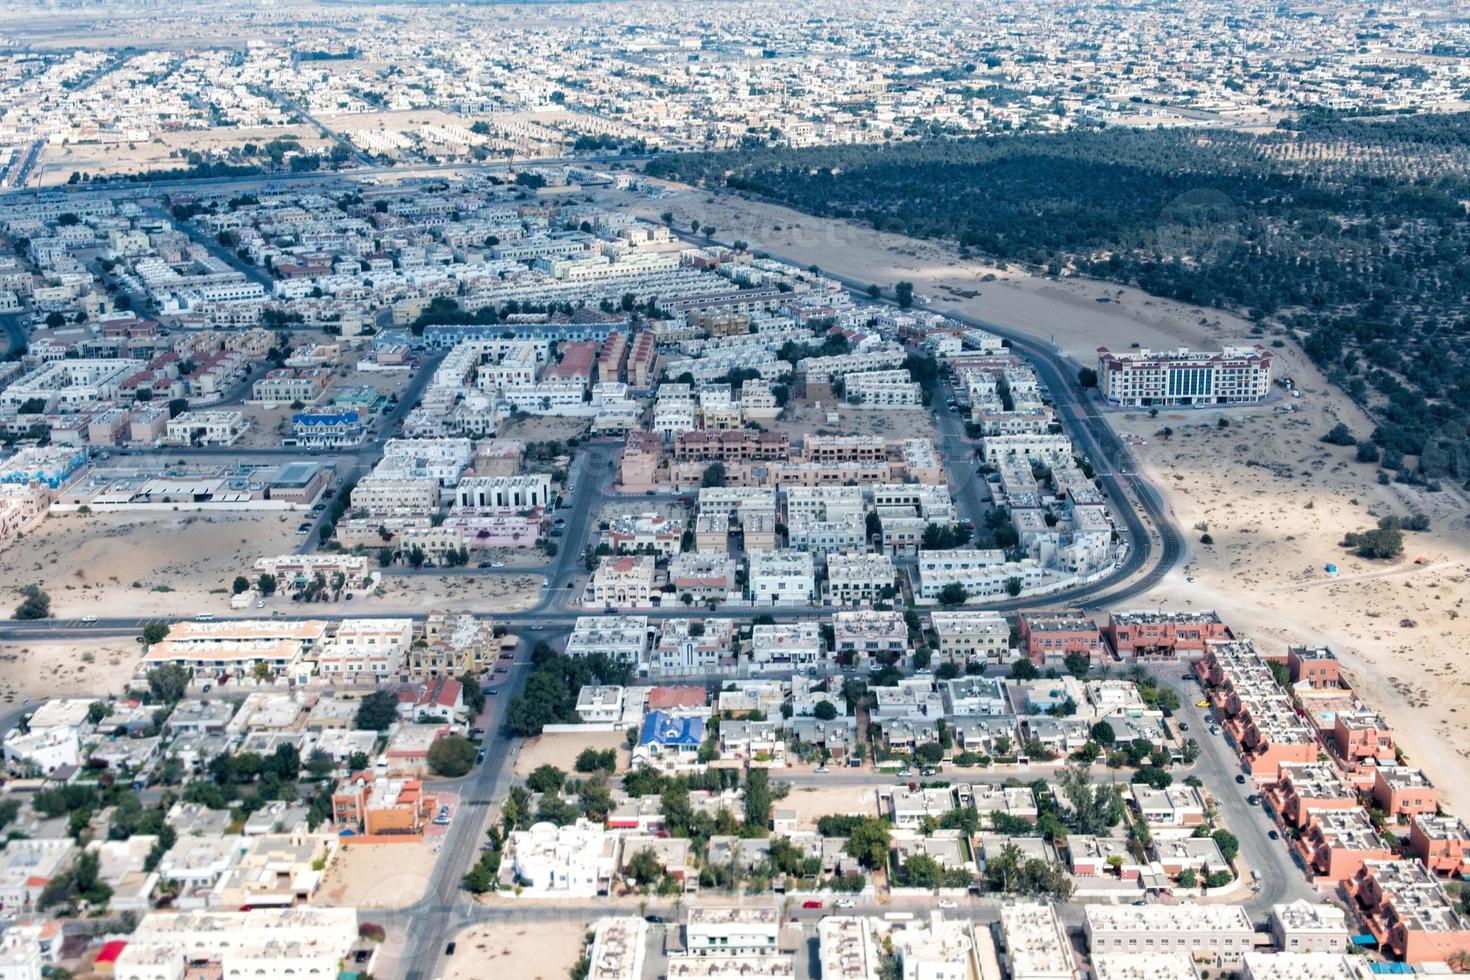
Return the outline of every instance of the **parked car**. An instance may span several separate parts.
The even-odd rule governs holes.
[[[815,768],[813,772],[817,774],[825,774],[829,772],[829,768],[824,765]]]
[[[1237,774],[1235,777],[1235,782],[1238,784],[1245,784],[1247,778],[1242,774]]]
[[[941,899],[937,904],[939,909],[953,909],[957,907],[957,905],[953,900],[945,899]]]
[[[662,924],[666,921],[664,917],[656,914],[649,914],[644,916],[645,922],[652,924]]]
[[[837,900],[834,904],[836,908],[843,909],[850,909],[855,907],[855,902],[849,898],[843,898]]]
[[[805,909],[820,909],[823,907],[823,903],[818,900],[808,900],[803,902],[802,907]]]

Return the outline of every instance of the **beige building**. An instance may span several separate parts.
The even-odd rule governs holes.
[[[640,555],[604,559],[594,573],[591,582],[591,606],[595,608],[645,608],[652,605],[655,592],[655,561],[652,556]]]
[[[1010,660],[1010,627],[1005,618],[996,613],[983,611],[936,611],[931,614],[931,621],[938,639],[939,660],[963,666],[970,663],[1004,664]]]

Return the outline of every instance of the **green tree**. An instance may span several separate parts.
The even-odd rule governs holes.
[[[144,628],[142,636],[144,644],[150,646],[154,645],[162,641],[168,634],[170,627],[167,623],[156,623],[148,623]]]
[[[639,851],[629,860],[625,869],[626,876],[635,881],[641,886],[645,887],[657,881],[662,875],[664,870],[653,850],[649,848],[644,848]]]
[[[15,620],[36,620],[48,618],[51,613],[49,595],[36,584],[31,584],[19,589],[23,600],[15,607],[14,616]]]
[[[257,588],[261,595],[268,597],[274,594],[278,586],[278,582],[275,575],[268,573],[261,573],[257,580]]]
[[[1229,831],[1222,828],[1212,832],[1211,837],[1227,862],[1233,862],[1239,851],[1239,842],[1235,835]]]
[[[362,699],[355,716],[355,725],[358,730],[386,731],[397,719],[397,699],[391,692],[380,690],[371,693]]]
[[[850,825],[845,851],[870,871],[884,867],[891,844],[891,831],[887,822],[874,817],[859,817]]]
[[[767,770],[759,768],[751,768],[747,774],[744,795],[744,804],[745,824],[751,830],[764,835],[769,826],[772,796],[769,784],[769,774]]]
[[[559,792],[566,783],[566,773],[555,765],[543,764],[531,772],[527,778],[526,784],[533,792],[544,793],[552,793]]]
[[[166,704],[173,704],[182,699],[192,678],[192,673],[188,668],[174,664],[164,664],[149,670],[146,677],[150,695],[153,700]]]
[[[822,700],[817,702],[813,709],[813,715],[816,719],[824,721],[834,720],[838,715],[838,711],[835,705],[830,701],[826,700]]]
[[[963,605],[969,598],[968,592],[961,583],[947,583],[940,591],[938,598],[941,605],[948,607]]]
[[[474,767],[477,756],[477,749],[473,743],[461,736],[447,736],[437,739],[430,747],[426,758],[432,771],[438,775],[449,778],[456,778],[466,775]]]
[[[911,282],[904,280],[895,284],[894,291],[895,297],[900,307],[906,309],[913,305],[913,292],[914,288]]]
[[[238,595],[249,590],[250,586],[249,579],[243,575],[237,575],[233,581],[232,588],[233,594]]]

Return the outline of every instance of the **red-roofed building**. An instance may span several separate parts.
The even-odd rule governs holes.
[[[659,710],[675,713],[697,712],[707,708],[708,702],[707,692],[703,687],[695,685],[669,685],[654,687],[649,690],[646,705],[648,710]]]
[[[556,379],[579,381],[584,384],[591,384],[594,368],[599,352],[599,343],[592,341],[565,342],[559,349],[560,360],[546,369],[542,376],[544,380]]]

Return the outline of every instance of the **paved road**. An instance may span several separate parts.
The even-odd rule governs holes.
[[[1201,688],[1193,679],[1183,680],[1183,668],[1173,668],[1169,673],[1155,673],[1180,695],[1183,706],[1176,716],[1187,720],[1191,727],[1189,734],[1200,744],[1201,754],[1192,771],[1217,802],[1224,824],[1240,841],[1240,856],[1248,867],[1260,872],[1262,891],[1252,895],[1242,903],[1252,914],[1264,915],[1273,904],[1301,899],[1317,901],[1320,897],[1292,858],[1286,839],[1272,841],[1267,834],[1275,827],[1263,806],[1252,806],[1247,801],[1248,795],[1259,791],[1256,783],[1248,777],[1243,785],[1235,782],[1235,776],[1243,772],[1239,757],[1224,735],[1210,735],[1208,711],[1195,705],[1201,698]]]

